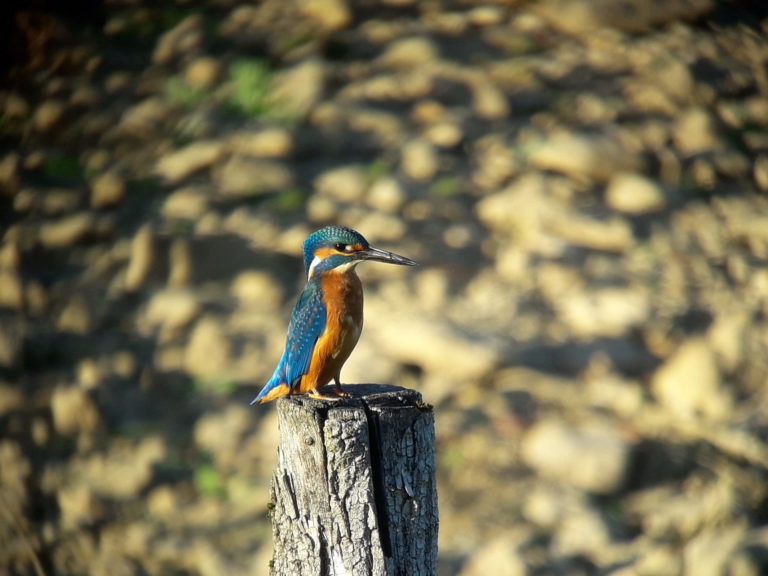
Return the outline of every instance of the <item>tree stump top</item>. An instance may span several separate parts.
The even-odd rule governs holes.
[[[277,402],[290,402],[312,410],[318,410],[323,411],[335,408],[357,408],[361,407],[371,409],[406,407],[416,407],[426,410],[432,409],[429,405],[423,403],[422,396],[418,391],[398,386],[382,384],[355,384],[344,386],[344,391],[352,395],[348,397],[341,397],[337,400],[318,399],[305,395],[290,395],[279,398]]]

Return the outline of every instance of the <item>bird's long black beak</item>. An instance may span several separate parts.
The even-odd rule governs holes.
[[[367,248],[356,252],[354,254],[355,259],[370,261],[375,261],[393,264],[410,266],[417,265],[415,261],[400,255],[390,252],[372,247]]]

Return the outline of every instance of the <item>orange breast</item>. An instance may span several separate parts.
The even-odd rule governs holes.
[[[320,280],[323,293],[323,300],[326,307],[326,327],[315,345],[307,374],[302,379],[299,385],[299,393],[305,393],[326,384],[335,377],[339,377],[341,369],[357,343],[362,329],[363,321],[363,293],[360,279],[352,269],[344,273],[329,272]]]

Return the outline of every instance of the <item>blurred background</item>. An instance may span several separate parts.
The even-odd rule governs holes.
[[[420,261],[418,269],[365,265],[358,269],[366,289],[366,329],[341,379],[413,387],[435,406],[439,478],[441,575],[757,576],[768,573],[768,13],[763,3],[714,0],[375,1],[323,0],[206,1],[38,0],[3,4],[0,123],[0,573],[14,575],[267,575],[272,543],[267,507],[278,438],[274,405],[248,407],[280,357],[291,307],[302,284],[301,241],[329,222],[352,226],[377,245]]]

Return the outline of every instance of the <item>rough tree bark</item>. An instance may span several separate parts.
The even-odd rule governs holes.
[[[393,386],[358,385],[350,388],[355,397],[336,402],[310,399],[304,396],[283,397],[277,401],[280,437],[277,468],[272,480],[272,522],[274,539],[273,576],[338,576],[345,575],[406,576],[434,576],[437,572],[437,548],[438,514],[435,472],[434,420],[430,405],[424,405],[418,392]]]

